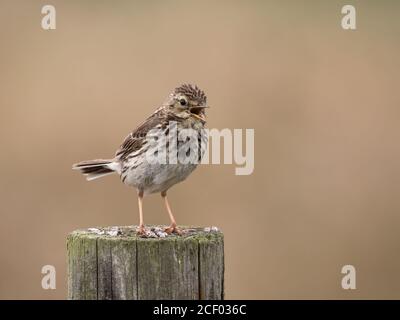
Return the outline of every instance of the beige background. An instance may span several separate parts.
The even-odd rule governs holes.
[[[0,5],[0,140],[1,144],[0,189],[1,211],[0,238],[0,298],[61,299],[66,297],[65,238],[74,229],[93,226],[137,224],[138,220],[135,191],[122,185],[116,176],[89,183],[70,169],[72,163],[80,160],[112,156],[124,137],[162,102],[172,88],[184,82],[194,82],[206,91],[211,109],[208,115],[210,128],[255,128],[255,172],[249,176],[234,176],[234,165],[201,166],[187,181],[170,190],[171,202],[179,224],[217,225],[224,231],[226,239],[226,297],[251,299],[300,298],[400,298],[400,219],[399,82],[399,1],[351,1],[357,8],[357,31],[343,31],[340,26],[342,1],[21,1],[1,0]],[[168,218],[158,195],[145,199],[145,222],[150,223],[168,223]],[[57,30],[48,32],[41,29],[41,6],[50,2],[57,7]],[[352,263],[357,269],[357,291],[341,290],[341,266]],[[41,290],[41,266],[51,264],[57,268],[57,290]]]

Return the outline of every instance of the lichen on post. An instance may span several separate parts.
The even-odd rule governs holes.
[[[168,235],[163,232],[161,227],[151,226],[146,237],[138,237],[134,227],[118,227],[92,228],[72,232],[67,239],[68,271],[68,299],[75,299],[123,300],[165,299],[202,299],[219,300],[224,298],[224,251],[223,234],[215,228],[184,228],[184,235]]]

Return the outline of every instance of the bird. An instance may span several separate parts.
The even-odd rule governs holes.
[[[205,128],[206,122],[205,109],[209,108],[206,95],[197,85],[189,84],[182,84],[174,89],[163,103],[143,122],[126,137],[112,159],[99,159],[84,161],[73,164],[72,169],[80,171],[90,181],[115,173],[119,175],[121,180],[126,185],[137,189],[139,214],[139,225],[136,233],[145,237],[146,231],[143,216],[143,197],[150,194],[161,193],[171,224],[163,230],[168,234],[183,235],[183,230],[178,227],[170,206],[167,196],[167,191],[176,184],[183,181],[194,171],[204,155],[208,139]],[[189,135],[183,135],[183,139],[178,139],[185,130],[195,134],[192,140]],[[182,155],[191,159],[193,161],[181,161]],[[176,132],[175,136],[170,133]],[[161,151],[165,150],[164,155]]]

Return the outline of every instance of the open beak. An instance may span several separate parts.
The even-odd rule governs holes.
[[[193,113],[197,113],[206,108],[209,108],[209,106],[205,105],[202,105],[198,106],[194,106],[190,108],[190,111]]]
[[[209,108],[209,106],[202,105],[200,106],[194,106],[190,108],[191,115],[203,121],[205,121],[205,117],[203,112],[202,114],[202,110],[206,109],[204,108]]]

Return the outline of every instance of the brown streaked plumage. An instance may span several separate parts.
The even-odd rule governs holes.
[[[193,163],[155,163],[147,161],[146,156],[153,151],[148,134],[154,129],[162,130],[163,134],[168,135],[172,123],[176,123],[178,131],[182,129],[191,129],[198,133],[200,146],[199,159],[201,159],[207,139],[203,129],[206,122],[205,115],[205,109],[207,105],[207,99],[205,93],[196,86],[187,83],[176,88],[159,108],[132,132],[127,136],[116,153],[113,159],[105,160],[101,159],[81,162],[73,165],[73,169],[78,169],[86,176],[89,181],[113,173],[118,173],[123,183],[136,188],[138,192],[139,210],[140,220],[138,233],[144,236],[145,230],[143,221],[142,202],[144,195],[159,192],[164,199],[166,208],[172,224],[166,229],[167,233],[180,233],[169,205],[167,198],[167,191],[175,184],[186,179],[198,165]],[[181,148],[187,148],[187,142],[178,142],[178,153]],[[166,141],[159,141],[160,144]]]

